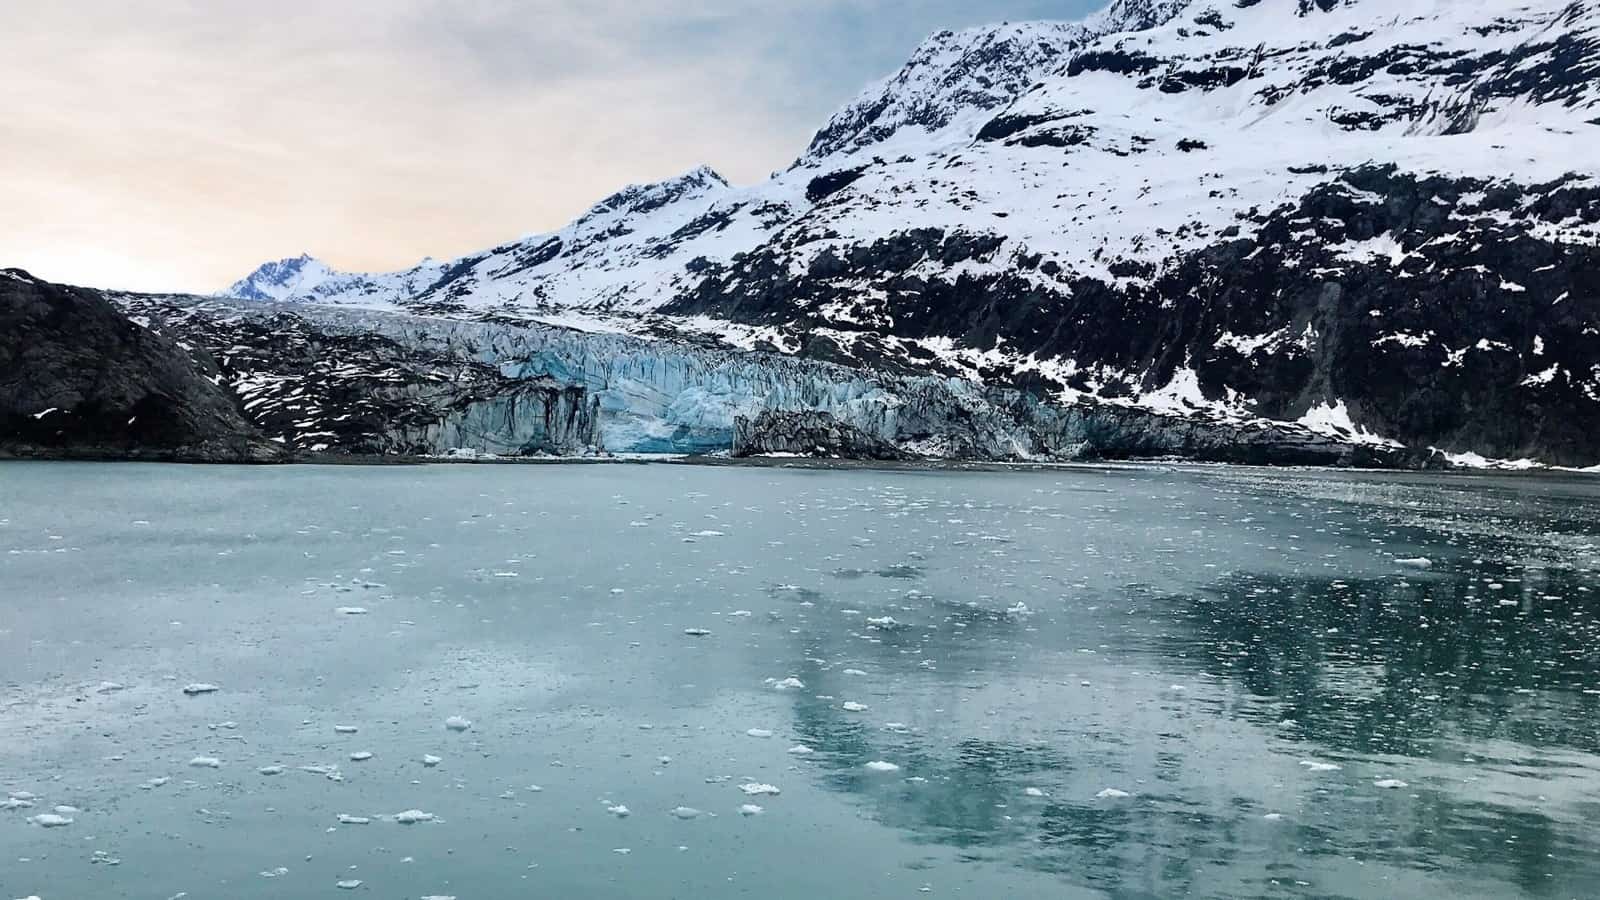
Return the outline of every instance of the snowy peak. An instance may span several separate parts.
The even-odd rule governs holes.
[[[272,301],[301,296],[313,291],[333,273],[328,266],[308,254],[265,263],[226,290],[223,295],[252,300]]]
[[[729,189],[729,184],[723,177],[708,166],[701,166],[683,175],[659,182],[631,185],[603,200],[574,224],[579,225],[598,218],[619,214],[644,215],[674,203],[698,198]]]
[[[1080,23],[1028,22],[940,32],[927,39],[897,73],[864,91],[818,131],[798,165],[816,165],[829,156],[847,156],[868,147],[876,148],[896,137],[922,140],[964,118],[1003,108],[1049,72],[1063,65],[1072,52],[1092,34]]]

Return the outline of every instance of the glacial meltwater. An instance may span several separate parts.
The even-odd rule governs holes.
[[[1053,898],[1592,898],[1600,895],[1600,492],[1595,479],[1296,472],[1161,466],[982,471],[599,465],[259,468],[0,463],[0,900],[332,898]]]

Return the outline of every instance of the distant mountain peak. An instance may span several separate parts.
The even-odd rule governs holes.
[[[306,294],[328,278],[332,271],[327,265],[309,254],[302,252],[299,256],[266,262],[222,293],[226,296],[263,301],[281,300]]]

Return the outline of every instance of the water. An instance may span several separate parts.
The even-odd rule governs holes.
[[[1596,897],[1600,880],[1600,489],[1583,480],[1387,476],[1164,467],[1008,472],[878,472],[665,466],[278,468],[0,464],[0,792],[36,795],[0,812],[0,898],[460,897],[733,898]],[[60,806],[73,824],[48,829],[29,821]],[[436,819],[402,825],[392,817],[414,809]]]

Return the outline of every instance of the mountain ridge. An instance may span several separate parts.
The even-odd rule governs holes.
[[[867,89],[822,126],[794,166],[757,185],[732,186],[704,170],[617,193],[566,227],[455,260],[382,275],[331,274],[288,299],[435,313],[545,310],[554,318],[622,330],[672,328],[858,366],[925,371],[1028,389],[1061,404],[1094,401],[1238,420],[1321,421],[1340,408],[1351,433],[1459,452],[1583,461],[1583,429],[1600,425],[1600,345],[1595,344],[1600,98],[1600,10],[1585,0],[1261,0],[1257,2],[1122,0],[1080,23],[1018,23],[934,34],[898,72]],[[1408,393],[1362,382],[1356,365],[1405,377],[1417,388]]]

